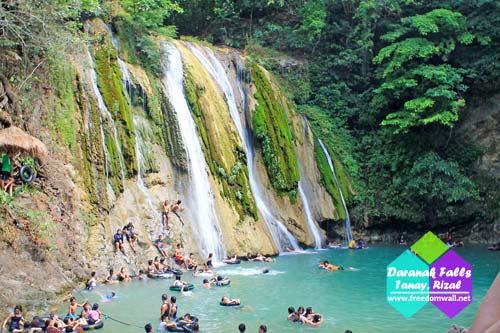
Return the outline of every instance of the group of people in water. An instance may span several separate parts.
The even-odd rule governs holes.
[[[320,326],[323,322],[323,316],[320,314],[313,311],[312,307],[308,307],[304,310],[304,306],[299,306],[296,311],[292,305],[288,309],[288,315],[287,319],[292,322],[297,323],[301,323],[313,326]]]
[[[65,333],[67,332],[80,333],[91,327],[102,327],[102,316],[99,310],[99,303],[94,303],[91,307],[87,300],[80,304],[77,302],[75,297],[70,297],[67,314],[63,319],[54,314],[44,317],[35,316],[32,320],[28,321],[24,319],[22,306],[16,305],[14,309],[14,313],[8,316],[3,323],[2,329],[5,329],[8,323],[8,331],[12,333],[23,333],[25,329],[30,333],[40,332],[55,333]],[[83,309],[79,313],[78,309],[79,307]]]

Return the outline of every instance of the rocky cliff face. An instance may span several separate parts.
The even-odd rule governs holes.
[[[102,21],[94,20],[85,26],[90,45],[75,50],[68,58],[68,63],[60,66],[57,85],[50,89],[35,87],[31,98],[35,107],[14,121],[49,145],[50,155],[39,167],[38,180],[1,209],[5,216],[1,219],[0,284],[0,301],[4,304],[23,303],[30,309],[48,311],[46,299],[54,299],[63,291],[75,288],[78,281],[83,281],[90,270],[97,270],[99,276],[104,276],[108,269],[126,267],[133,275],[158,253],[152,242],[161,234],[166,234],[161,222],[161,201],[173,200],[179,195],[185,206],[185,228],[173,216],[168,241],[172,250],[176,243],[182,243],[187,252],[199,253],[190,213],[197,209],[189,200],[187,168],[188,158],[179,131],[176,114],[162,88],[161,79],[138,65],[128,63],[119,56],[125,54],[117,43],[124,35],[113,40],[108,28]],[[196,124],[208,168],[207,172],[214,194],[215,208],[219,219],[226,252],[241,256],[251,253],[277,254],[278,250],[256,206],[250,185],[245,150],[228,110],[227,99],[219,86],[192,52],[191,47],[202,49],[197,44],[174,41],[183,56],[186,94]],[[276,100],[268,102],[280,104],[286,121],[281,124],[289,129],[287,152],[300,167],[300,176],[295,168],[283,193],[276,189],[270,180],[261,149],[256,148],[255,169],[264,190],[264,196],[276,216],[304,246],[314,246],[314,241],[305,221],[304,204],[293,190],[299,175],[307,195],[316,221],[334,220],[336,209],[329,195],[322,186],[314,155],[315,144],[312,132],[302,117],[294,111],[272,76],[263,69]],[[239,90],[238,79],[242,74],[245,56],[231,49],[214,49],[216,56],[224,65],[233,89]],[[135,254],[125,242],[128,257],[114,251],[113,234],[129,222],[133,223],[139,236]],[[242,88],[247,93],[236,97],[242,123],[251,128],[251,119],[245,119],[245,106],[251,115],[259,103],[254,96],[259,90],[246,76]],[[268,104],[263,93],[260,97],[260,104]]]

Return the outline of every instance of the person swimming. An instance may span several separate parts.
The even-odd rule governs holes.
[[[207,289],[211,288],[212,284],[208,279],[204,279],[202,285],[203,288],[207,288]]]
[[[228,297],[224,296],[221,299],[220,304],[223,305],[240,305],[241,303],[240,299],[229,299]]]
[[[335,271],[340,270],[344,270],[344,269],[341,265],[337,266],[334,265],[329,263],[329,262],[325,260],[319,263],[318,268],[324,269],[327,270]]]

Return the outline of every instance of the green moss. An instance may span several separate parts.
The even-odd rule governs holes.
[[[122,156],[125,170],[125,176],[128,177],[137,173],[137,169],[135,151],[135,141],[133,121],[130,107],[124,95],[121,79],[121,74],[119,70],[115,49],[112,45],[107,34],[100,35],[100,43],[96,47],[94,54],[99,88],[106,106],[113,116],[117,130],[119,143],[121,147]],[[115,143],[110,140],[106,139],[113,167],[113,172],[120,160]],[[113,178],[118,174],[113,173]],[[112,134],[110,138],[114,138]]]
[[[107,188],[105,170],[105,160],[100,131],[99,111],[94,103],[92,103],[85,93],[78,75],[76,78],[76,88],[75,92],[76,100],[80,114],[80,119],[78,135],[77,139],[79,143],[77,151],[78,159],[84,163],[76,164],[79,168],[78,171],[83,181],[85,192],[88,196],[89,203],[96,207],[98,211],[103,212],[107,210],[109,206],[107,192]]]
[[[184,145],[176,115],[173,111],[170,103],[167,97],[158,87],[156,95],[160,97],[160,103],[159,108],[161,113],[152,116],[157,129],[161,133],[162,141],[162,145],[173,164],[175,166],[180,170],[187,171],[187,158]],[[156,112],[155,105],[150,108],[151,112]]]
[[[75,100],[74,87],[75,86],[74,81],[75,74],[71,65],[63,63],[51,65],[51,79],[57,99],[56,103],[54,103],[54,110],[50,113],[51,125],[53,134],[59,138],[62,145],[70,150],[72,156],[75,156],[77,143],[77,122],[74,116],[77,114],[78,108]]]
[[[250,189],[248,178],[248,170],[246,166],[246,153],[237,147],[231,151],[222,151],[222,149],[231,149],[231,147],[221,147],[220,142],[211,142],[208,131],[211,127],[207,122],[204,116],[203,107],[199,102],[205,91],[204,87],[194,84],[192,75],[188,69],[185,72],[185,91],[188,102],[201,139],[201,144],[209,169],[219,182],[222,188],[221,196],[230,202],[240,216],[240,222],[243,220],[245,215],[250,216],[255,220],[258,220],[257,208]],[[225,167],[222,158],[227,154],[233,154],[235,163],[229,167]]]
[[[259,141],[268,175],[273,186],[279,194],[287,193],[294,203],[296,199],[298,181],[300,180],[300,175],[297,158],[293,142],[292,134],[288,122],[286,107],[278,94],[274,92],[272,85],[261,68],[254,62],[251,66],[251,78],[257,90],[254,96],[258,103],[252,115],[253,132]]]
[[[153,150],[154,135],[148,123],[138,122],[136,125],[136,135],[138,138],[138,143],[142,158],[141,162],[141,170],[143,174],[151,173],[160,171],[160,167],[156,158],[154,148]]]
[[[346,217],[346,213],[342,203],[337,185],[335,181],[326,157],[323,151],[319,145],[316,145],[315,150],[315,156],[318,169],[320,173],[322,183],[325,188],[330,195],[332,199],[335,209],[334,215],[334,219],[339,220],[344,220]],[[334,166],[335,170],[340,170],[335,167],[335,161]],[[342,189],[342,193],[348,193],[343,190]]]

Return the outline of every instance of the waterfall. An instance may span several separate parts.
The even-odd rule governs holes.
[[[346,214],[345,225],[345,237],[347,244],[353,239],[352,235],[352,231],[351,229],[349,213],[346,205],[344,197],[342,192],[341,187],[336,175],[333,163],[327,149],[326,148],[320,139],[319,138],[319,143],[326,157],[331,171],[338,189],[342,204]]]
[[[92,70],[92,84],[94,92],[97,98],[98,106],[100,113],[100,121],[101,133],[103,141],[103,148],[105,153],[106,163],[106,176],[108,180],[109,174],[109,163],[111,162],[109,152],[106,146],[104,126],[104,120],[108,121],[112,130],[114,143],[117,149],[119,163],[122,180],[123,182],[125,179],[125,175],[123,157],[120,144],[118,138],[117,129],[112,115],[107,108],[98,87],[98,83],[97,74],[95,70],[95,65],[92,57],[89,50],[87,48],[87,53],[90,63]]]
[[[138,168],[136,184],[138,189],[144,194],[144,197],[147,204],[148,208],[153,216],[157,216],[161,227],[163,228],[162,216],[158,209],[155,206],[151,193],[144,183],[142,176],[142,167],[141,169],[142,161],[142,155],[140,147],[140,143],[143,142],[140,132],[139,128],[139,124],[140,118],[134,115],[133,117],[133,121],[135,136],[135,149]]]
[[[215,210],[214,197],[208,175],[207,167],[194,121],[187,103],[184,88],[184,78],[183,65],[180,53],[174,45],[170,43],[162,42],[163,58],[163,65],[164,75],[162,79],[163,87],[177,116],[181,135],[185,144],[186,154],[188,162],[188,173],[190,180],[189,199],[193,220],[191,225],[193,233],[198,236],[201,252],[206,256],[211,252],[218,261],[225,257],[222,235]]]
[[[153,216],[156,216],[159,222],[159,225],[163,228],[162,216],[159,210],[155,207],[154,200],[150,191],[144,183],[142,176],[142,164],[143,158],[140,145],[144,140],[141,135],[140,127],[140,122],[142,118],[136,115],[133,115],[133,121],[135,140],[135,144],[136,162],[138,167],[137,172],[136,186],[142,193],[147,205],[147,208]],[[130,108],[133,108],[132,103],[133,83],[127,64],[118,56],[119,46],[119,42],[109,26],[108,28],[112,42],[117,52],[117,59],[122,81],[123,92],[128,101]],[[145,128],[144,124],[141,125]]]
[[[305,213],[306,221],[313,236],[315,241],[315,247],[316,249],[320,249],[322,248],[320,232],[311,212],[308,200],[303,190],[302,185],[302,181],[299,181],[298,186],[298,190],[301,200],[302,201]]]
[[[275,218],[260,191],[259,182],[254,171],[254,149],[252,141],[252,134],[249,128],[245,131],[242,119],[239,112],[236,101],[235,94],[224,67],[209,48],[201,46],[206,56],[195,46],[188,44],[191,51],[210,74],[220,87],[226,98],[231,117],[237,129],[239,135],[244,144],[247,155],[247,165],[249,176],[249,182],[257,208],[260,214],[263,218],[271,234],[274,243],[278,248],[280,253],[285,251],[287,247],[296,250],[300,250],[300,246],[295,238],[279,220]],[[241,96],[245,105],[245,96],[240,82],[238,82]],[[245,106],[242,107],[245,111]]]

